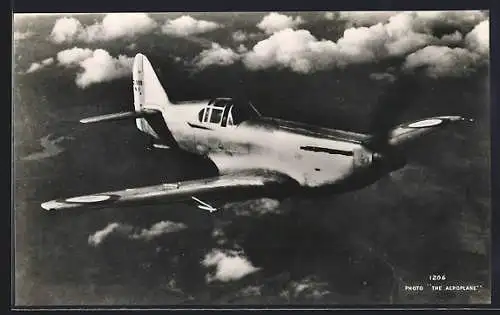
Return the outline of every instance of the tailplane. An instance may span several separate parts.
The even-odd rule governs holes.
[[[139,53],[134,57],[133,70],[133,81],[134,109],[133,111],[110,114],[87,118],[80,120],[83,123],[90,123],[131,119],[135,119],[137,129],[153,138],[155,142],[174,147],[178,146],[166,124],[164,117],[167,113],[167,107],[172,105],[150,62],[145,55]]]

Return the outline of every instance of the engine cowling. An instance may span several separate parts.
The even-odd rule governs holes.
[[[374,153],[369,150],[363,147],[356,149],[353,152],[353,161],[354,165],[353,165],[355,169],[371,167],[369,166],[372,165],[374,156],[373,154]]]

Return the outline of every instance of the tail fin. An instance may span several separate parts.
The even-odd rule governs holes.
[[[169,106],[171,103],[151,64],[145,55],[138,53],[135,57],[133,67],[133,79],[134,103],[135,111],[139,112],[145,109],[161,110],[164,106]],[[147,120],[143,118],[137,118],[136,121],[137,128],[141,131],[152,135],[158,137],[153,127],[149,125]]]
[[[135,56],[133,70],[134,103],[136,111],[146,108],[162,107],[170,104],[169,98],[155,73],[152,66],[147,57],[139,53]]]

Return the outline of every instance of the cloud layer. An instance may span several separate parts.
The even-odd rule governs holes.
[[[70,43],[75,41],[92,42],[104,41],[135,36],[139,34],[144,34],[150,32],[157,27],[157,23],[145,13],[109,13],[100,22],[87,26],[83,26],[79,20],[73,17],[64,17],[57,20],[52,30],[50,37],[56,43]]]
[[[257,25],[271,36],[260,41],[248,50],[242,49],[235,52],[228,48],[223,50],[220,46],[213,46],[211,51],[203,51],[197,60],[204,60],[198,66],[205,67],[210,64],[228,65],[240,59],[249,70],[259,70],[273,67],[280,68],[287,68],[295,72],[304,74],[336,67],[343,67],[353,64],[374,62],[395,57],[404,57],[409,59],[403,64],[406,70],[418,65],[427,65],[431,67],[437,63],[443,64],[428,71],[434,76],[466,74],[478,66],[487,63],[489,47],[489,22],[486,15],[479,11],[427,11],[425,12],[341,12],[337,14],[326,14],[326,18],[336,18],[349,20],[354,25],[368,25],[348,27],[337,41],[316,38],[310,31],[303,29],[294,29],[294,27],[302,23],[301,19],[274,13],[268,15]],[[244,33],[233,33],[233,40],[241,41],[245,39]],[[454,71],[454,67],[468,68],[468,71]],[[418,60],[423,57],[430,58],[427,62]],[[448,31],[443,34],[435,36],[444,29]],[[227,58],[216,58],[224,53]],[[214,58],[206,58],[207,55]]]
[[[181,37],[197,34],[208,32],[216,29],[221,27],[221,25],[217,23],[211,21],[199,20],[195,19],[188,15],[184,15],[176,19],[170,20],[165,22],[161,29],[164,34],[166,34]]]

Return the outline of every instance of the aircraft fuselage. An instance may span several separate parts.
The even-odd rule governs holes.
[[[270,169],[286,174],[298,182],[301,186],[313,188],[342,183],[357,174],[371,169],[373,160],[371,152],[362,146],[362,141],[367,139],[369,135],[314,126],[290,121],[261,117],[241,122],[240,124],[226,125],[219,123],[202,122],[199,114],[208,104],[209,100],[204,101],[186,102],[164,107],[149,107],[161,111],[165,124],[179,148],[197,154],[207,156],[214,162],[221,175],[236,171],[259,169]],[[143,131],[159,139],[165,131],[157,130],[142,118]]]

